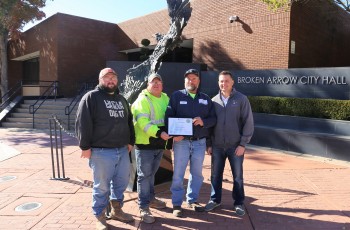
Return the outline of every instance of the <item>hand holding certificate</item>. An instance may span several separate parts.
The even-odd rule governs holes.
[[[172,136],[191,136],[193,135],[193,131],[192,118],[168,118],[168,134]]]

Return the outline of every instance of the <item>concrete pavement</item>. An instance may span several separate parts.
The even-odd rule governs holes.
[[[125,192],[125,198],[124,211],[133,214],[136,220],[128,225],[114,220],[108,220],[110,229],[246,229],[337,229],[345,230],[350,228],[350,163],[303,155],[294,154],[253,146],[248,146],[244,164],[246,201],[245,203],[247,214],[243,217],[236,216],[232,209],[232,200],[231,196],[232,184],[231,172],[227,163],[224,174],[223,197],[221,207],[209,213],[197,213],[185,208],[183,219],[172,216],[171,194],[169,190],[170,183],[166,183],[157,186],[157,196],[167,202],[167,208],[163,210],[152,210],[157,222],[153,224],[145,224],[141,222],[138,215],[137,196],[136,192]],[[91,173],[86,159],[81,159],[76,139],[64,133],[62,138],[65,169],[65,175],[70,180],[51,180],[52,174],[50,138],[48,131],[42,130],[18,129],[8,129],[0,128],[0,229],[95,229],[94,218],[91,212]],[[210,156],[206,156],[203,169],[205,180],[202,188],[199,202],[204,204],[208,201],[210,193]],[[35,209],[30,211],[16,210],[19,206],[30,207],[33,203],[38,205]]]

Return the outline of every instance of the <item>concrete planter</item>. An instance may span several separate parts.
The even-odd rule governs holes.
[[[319,156],[341,160],[350,160],[350,121],[333,120],[282,115],[258,113],[254,113],[255,130],[254,135],[251,141],[253,145],[268,147],[305,154],[309,154]]]

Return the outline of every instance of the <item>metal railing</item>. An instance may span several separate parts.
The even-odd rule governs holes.
[[[32,103],[29,107],[29,113],[33,115],[32,127],[34,128],[35,124],[35,114],[41,106],[48,98],[53,96],[56,102],[58,86],[58,81],[41,81],[38,83],[50,83],[49,85],[45,86],[39,86],[42,87],[47,87],[47,88],[41,95],[33,105]]]
[[[85,82],[83,84],[78,92],[78,93],[72,100],[69,105],[65,107],[65,115],[67,115],[68,116],[67,129],[70,130],[70,117],[72,112],[76,106],[80,101],[83,95],[88,91],[92,89],[96,86],[96,83],[94,82]]]
[[[3,102],[0,105],[0,113],[11,101],[12,100],[13,100],[15,96],[17,96],[19,91],[21,90],[23,85],[21,80],[20,82],[17,82],[15,86],[10,89],[2,96],[0,101]]]

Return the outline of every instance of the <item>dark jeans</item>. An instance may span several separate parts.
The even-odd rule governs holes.
[[[137,170],[137,176],[138,174],[137,181],[138,201],[140,209],[148,208],[150,203],[155,197],[154,185],[155,179],[155,175],[160,165],[163,154],[163,149],[151,150],[145,150],[135,149],[136,160]]]
[[[219,148],[214,146],[213,149],[211,164],[211,200],[217,203],[221,203],[222,189],[223,173],[225,165],[226,158],[228,158],[230,164],[233,177],[234,180],[232,193],[232,197],[234,201],[234,205],[242,205],[244,201],[245,195],[244,191],[243,174],[243,167],[244,155],[240,156],[235,156],[235,151],[236,147],[228,148]]]

